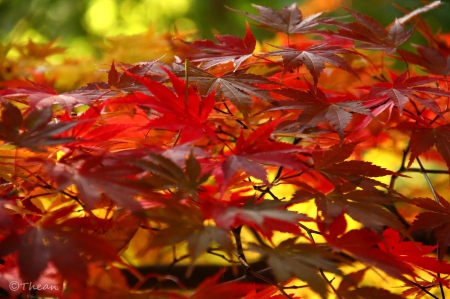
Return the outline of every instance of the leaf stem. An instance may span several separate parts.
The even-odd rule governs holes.
[[[430,179],[425,171],[425,169],[419,158],[420,157],[416,157],[416,160],[418,163],[426,181],[433,195],[434,199],[438,204],[439,202],[439,200]],[[440,273],[436,273],[438,278],[438,282],[439,284],[440,290],[442,297],[442,299],[445,299],[445,294],[442,283],[440,279],[441,278]],[[436,254],[439,260],[441,254],[439,244],[437,244],[438,246]]]
[[[317,267],[321,275],[327,283],[331,288],[335,294],[338,299],[343,299],[339,294],[334,286],[333,287],[332,280],[328,280],[322,268],[318,267]],[[300,223],[300,226],[306,230],[314,245],[315,243],[316,245],[315,239],[314,241],[313,233],[320,234],[320,232],[316,231],[313,230],[301,225]]]
[[[185,105],[186,113],[188,113],[188,105],[189,87],[189,77],[188,73],[189,61],[188,59],[185,59]]]

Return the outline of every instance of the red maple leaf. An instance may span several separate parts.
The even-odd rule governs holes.
[[[306,92],[298,90],[281,90],[276,92],[296,100],[282,100],[272,103],[278,107],[268,109],[268,111],[283,110],[292,110],[301,109],[303,110],[294,124],[289,124],[291,133],[293,129],[301,132],[307,128],[316,126],[321,123],[328,122],[336,129],[342,143],[344,136],[344,130],[350,122],[352,118],[352,112],[354,112],[372,117],[370,110],[364,106],[360,101],[348,101],[348,96],[341,95],[327,96],[320,88],[315,91],[310,84],[310,91]]]
[[[351,230],[345,233],[345,226],[346,222],[343,214],[335,218],[334,222],[328,225],[319,222],[319,229],[329,245],[333,247],[336,251],[341,251],[356,258],[361,262],[373,265],[382,270],[389,275],[403,281],[408,281],[404,278],[404,274],[415,277],[414,269],[408,264],[398,259],[393,255],[382,250],[377,246],[381,240],[377,233],[366,228],[358,230]],[[326,227],[332,227],[339,223],[340,228],[331,230],[326,234]]]
[[[77,157],[69,158],[70,154],[56,162],[48,160],[36,160],[43,164],[53,182],[57,183],[57,190],[61,191],[72,185],[76,186],[80,200],[85,204],[87,209],[92,210],[100,199],[102,192],[120,205],[127,208],[132,211],[141,210],[141,206],[134,198],[135,195],[141,193],[140,189],[134,186],[128,176],[136,175],[144,171],[143,169],[136,166],[130,165],[115,159],[108,159],[108,157],[84,155]]]
[[[213,199],[203,199],[201,208],[206,218],[213,218],[217,226],[226,229],[232,229],[244,225],[252,227],[268,238],[272,237],[274,231],[287,232],[297,234],[301,233],[298,223],[300,221],[313,221],[308,216],[292,211],[287,210],[287,207],[293,204],[289,202],[273,201],[268,201],[256,202],[252,198],[243,205],[238,202],[219,202]]]
[[[39,278],[41,274],[48,266],[51,261],[61,275],[73,286],[77,287],[78,291],[82,292],[86,285],[88,275],[87,260],[79,253],[83,253],[91,258],[100,259],[110,262],[119,262],[115,249],[102,239],[82,232],[75,226],[65,225],[61,225],[74,210],[75,206],[70,206],[58,210],[54,213],[48,214],[35,224],[22,230],[13,231],[0,241],[0,256],[4,256],[12,253],[18,250],[18,262],[21,278],[26,282],[34,282]]]
[[[434,229],[434,236],[436,237],[440,251],[439,260],[442,260],[449,245],[450,235],[450,203],[437,193],[437,195],[439,202],[433,200],[428,198],[414,198],[410,203],[426,210],[427,211],[421,213],[416,216],[410,228],[410,231],[415,231],[423,229]]]
[[[428,246],[424,245],[420,242],[402,241],[400,234],[396,231],[390,228],[385,230],[382,234],[384,241],[378,243],[379,248],[394,255],[400,260],[427,271],[431,274],[437,273],[450,274],[450,265],[445,261],[440,262],[434,257],[424,256],[431,253],[439,246]]]
[[[267,180],[267,171],[261,164],[279,166],[283,166],[290,169],[303,170],[307,169],[306,165],[295,156],[295,153],[307,150],[300,147],[286,143],[271,140],[271,136],[276,126],[280,123],[282,119],[266,123],[255,130],[246,139],[242,130],[231,155],[227,155],[222,165],[222,169],[226,182],[240,169],[244,171],[249,175],[262,180],[267,184],[270,184]]]
[[[418,65],[422,67],[427,71],[432,74],[446,76],[450,75],[450,56],[447,55],[447,57],[438,49],[432,47],[426,46],[415,45],[418,54],[413,53],[406,50],[399,49],[398,52],[409,62]]]
[[[323,43],[319,43],[302,50],[290,47],[285,47],[273,46],[282,50],[274,51],[265,54],[268,56],[281,56],[283,60],[283,74],[299,67],[305,65],[313,78],[314,86],[318,84],[318,79],[325,68],[325,63],[328,63],[338,67],[352,74],[359,79],[359,76],[344,59],[336,54],[343,53],[351,53],[348,49],[343,48],[339,46],[328,45]]]
[[[23,101],[24,98],[27,99],[26,103],[33,109],[42,108],[47,106],[51,106],[55,104],[60,104],[70,112],[74,106],[78,104],[89,104],[93,100],[89,97],[90,91],[85,91],[80,89],[78,92],[74,91],[59,94],[51,88],[31,81],[29,81],[32,87],[27,87],[9,88],[0,91],[0,95],[8,99],[20,101]]]
[[[341,28],[336,32],[329,31],[328,34],[339,37],[362,42],[362,44],[357,45],[356,48],[375,50],[384,50],[386,53],[391,54],[395,52],[398,46],[399,46],[408,40],[412,35],[414,31],[413,29],[406,31],[405,27],[398,19],[386,30],[378,21],[371,17],[348,8],[343,7],[352,14],[356,21],[351,23],[332,23],[336,26]]]
[[[51,107],[46,107],[34,110],[23,116],[21,112],[17,107],[2,99],[3,105],[2,114],[2,118],[0,122],[0,139],[19,147],[26,147],[36,151],[45,151],[42,147],[56,145],[70,142],[74,140],[73,138],[64,138],[59,135],[75,126],[78,122],[59,122],[57,123],[52,121],[53,113]]]
[[[201,94],[204,96],[210,95],[215,90],[216,100],[219,101],[225,99],[229,100],[238,110],[245,114],[248,114],[253,103],[252,96],[268,101],[272,101],[272,97],[269,95],[268,91],[260,88],[260,85],[279,85],[278,83],[270,80],[260,75],[246,73],[247,69],[243,69],[223,74],[219,76],[214,75],[194,67],[189,67],[188,72],[189,82],[195,82],[196,83]],[[183,67],[182,71],[179,65],[175,65],[176,73],[179,77],[185,76],[185,71]]]
[[[416,123],[405,123],[398,126],[395,128],[404,131],[412,131],[411,138],[409,143],[411,155],[407,167],[409,168],[412,164],[419,156],[433,148],[434,146],[445,161],[450,170],[450,148],[447,146],[450,139],[450,125],[448,124],[443,125],[431,124],[422,120],[423,119],[418,118]]]
[[[181,131],[181,143],[198,139],[206,135],[215,141],[216,138],[215,133],[210,127],[208,117],[215,105],[214,91],[202,99],[192,88],[188,88],[188,96],[186,99],[186,82],[180,79],[170,72],[166,71],[170,78],[175,93],[169,88],[158,82],[153,81],[143,77],[137,76],[127,72],[127,75],[142,83],[153,95],[149,95],[137,92],[133,95],[111,101],[110,103],[136,103],[147,106],[163,115],[150,120],[146,128],[153,128],[166,129],[172,131]]]
[[[199,285],[195,293],[188,298],[191,299],[209,299],[213,298],[217,299],[221,299],[240,298],[252,291],[256,287],[254,283],[239,283],[235,282],[223,283],[219,283],[220,278],[224,275],[225,270],[221,270],[213,276],[206,279]]]
[[[242,39],[238,37],[230,35],[216,35],[215,37],[219,43],[217,44],[209,40],[195,41],[191,43],[185,42],[193,48],[204,53],[201,54],[194,54],[187,58],[194,62],[201,62],[204,69],[206,69],[216,65],[225,63],[232,62],[236,71],[244,61],[252,56],[255,48],[256,42],[248,24],[246,26],[246,32],[244,38]]]
[[[434,99],[420,97],[420,95],[433,95],[449,97],[450,96],[449,92],[436,88],[418,86],[436,81],[436,78],[425,76],[419,76],[406,79],[407,71],[398,77],[394,73],[390,72],[392,83],[388,82],[378,83],[370,87],[370,92],[365,98],[368,105],[372,106],[379,105],[385,102],[387,97],[398,109],[401,116],[405,104],[411,99],[418,101],[419,103],[428,108],[437,114],[441,113],[439,106]],[[368,89],[369,87],[363,87],[364,89]]]
[[[301,34],[311,32],[313,28],[320,24],[324,24],[333,23],[334,18],[319,18],[324,12],[317,13],[304,18],[296,3],[292,3],[289,7],[282,7],[279,13],[271,8],[252,4],[259,12],[260,16],[247,13],[227,7],[229,9],[245,16],[260,23],[258,27],[271,31],[280,32],[288,34]]]

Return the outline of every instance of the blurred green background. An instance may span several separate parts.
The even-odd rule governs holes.
[[[106,70],[112,62],[134,63],[159,59],[166,63],[172,63],[176,57],[184,57],[190,54],[191,49],[175,38],[190,41],[197,39],[214,39],[214,34],[229,34],[242,37],[245,31],[245,22],[255,23],[241,15],[226,9],[225,5],[241,11],[258,14],[252,4],[271,7],[278,11],[281,7],[293,4],[293,0],[135,0],[0,0],[0,88],[10,86],[23,86],[23,77],[54,88],[59,92],[72,90],[91,82],[106,80]],[[327,10],[328,16],[339,15],[350,15],[341,6],[347,6],[372,16],[386,26],[405,14],[392,4],[404,7],[409,11],[425,5],[425,1],[417,0],[302,0],[297,2],[304,16]],[[444,4],[438,9],[422,14],[422,18],[428,23],[435,32],[440,28],[445,32],[450,32],[450,9],[449,0],[443,0]],[[271,43],[274,33],[263,31],[255,26],[251,26],[253,32],[259,42]],[[419,44],[423,43],[423,38],[416,32],[410,42]]]
[[[272,7],[277,10],[294,2],[290,0],[168,0],[29,0],[0,0],[0,40],[4,42],[10,40],[26,42],[29,38],[36,42],[46,42],[59,38],[60,44],[70,49],[74,53],[81,55],[94,51],[93,45],[104,38],[119,35],[130,35],[143,33],[151,27],[157,31],[194,30],[198,33],[197,37],[212,39],[214,33],[229,34],[243,36],[245,17],[225,9],[224,5],[252,13],[257,13],[250,3]],[[396,18],[404,14],[391,4],[395,3],[410,10],[422,6],[422,2],[418,0],[399,0],[395,1],[375,0],[305,0],[297,2],[304,10],[304,15],[323,10],[333,10],[335,14],[345,14],[342,9],[334,10],[342,4],[364,13],[370,14],[386,26]],[[442,27],[444,31],[449,31],[450,27],[448,20],[450,16],[449,0],[444,0],[444,5],[438,9],[423,15],[424,20],[435,29]],[[254,27],[252,29],[259,41],[271,34]]]

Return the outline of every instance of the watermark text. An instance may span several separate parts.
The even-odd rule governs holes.
[[[27,282],[21,283],[17,281],[10,281],[9,286],[10,290],[15,291],[33,291],[31,290],[40,291],[55,291],[59,290],[58,286],[46,284],[35,284],[31,282]]]

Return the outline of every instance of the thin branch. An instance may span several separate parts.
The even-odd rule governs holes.
[[[317,267],[321,275],[327,283],[331,288],[335,294],[337,298],[342,299],[343,299],[339,294],[336,289],[333,285],[332,282],[334,279],[334,277],[332,280],[328,280],[322,268],[318,267]],[[305,229],[306,229],[307,232],[313,243],[314,244],[316,244],[315,239],[314,241],[313,233],[319,233],[319,234],[321,233],[310,229],[306,227],[301,227]]]
[[[209,254],[219,257],[230,263],[239,263],[237,262],[232,260],[226,257],[225,255],[214,252],[215,251],[219,249],[209,248],[206,252]]]
[[[170,272],[177,262],[181,261],[190,257],[189,253],[184,255],[178,258],[174,258],[171,264],[170,263],[167,269],[167,273],[171,273]]]
[[[185,59],[185,66],[184,64],[185,70],[185,106],[186,114],[188,114],[189,110],[188,106],[189,88],[189,81],[188,83],[189,77],[188,71],[189,65],[189,60],[187,59]],[[200,107],[199,108],[200,110]]]
[[[309,285],[305,285],[295,286],[295,285],[293,286],[283,287],[283,289],[297,289],[309,287]]]
[[[418,163],[426,181],[433,195],[434,199],[438,204],[439,202],[439,200],[430,179],[429,178],[424,167],[419,158],[420,157],[416,157],[416,160]],[[438,278],[439,278],[438,281],[440,289],[441,295],[442,295],[442,299],[445,299],[445,294],[442,283],[440,279],[441,278],[440,273],[436,273]],[[439,244],[437,244],[438,246],[437,250],[437,254],[438,260],[440,257],[440,249]]]
[[[267,283],[272,285],[278,288],[279,291],[287,298],[292,299],[292,297],[285,292],[283,288],[276,283],[269,279],[261,275],[257,272],[252,269],[245,259],[245,256],[241,255],[237,251],[233,251],[233,253],[238,259],[244,267],[247,273],[249,273],[255,277],[256,277]]]
[[[242,229],[242,225],[232,230],[233,233],[235,238],[236,246],[237,251],[233,251],[233,254],[237,257],[239,261],[244,267],[246,271],[246,273],[249,273],[255,277],[256,277],[278,288],[279,291],[287,298],[292,299],[283,289],[283,288],[276,283],[265,277],[254,271],[248,263],[245,257],[244,250],[243,252],[242,242],[240,234]]]
[[[428,169],[424,171],[423,171],[419,168],[410,168],[402,171],[400,172],[413,172],[424,173],[429,174],[427,173],[436,174],[449,174],[449,172],[448,170],[444,170]]]
[[[305,230],[312,239],[312,234],[315,234],[322,235],[321,232],[311,229],[300,223],[299,222],[299,226]]]
[[[427,290],[427,287],[422,286],[419,284],[413,281],[409,281],[410,283],[419,288],[424,292],[430,296],[435,299],[439,299],[439,298]]]

